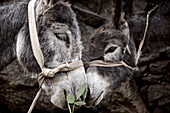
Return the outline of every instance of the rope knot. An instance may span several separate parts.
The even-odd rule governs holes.
[[[47,68],[43,67],[45,68],[42,68],[42,72],[39,74],[38,78],[39,86],[41,87],[42,84],[45,78],[46,77],[50,77],[50,78],[55,76],[56,73],[66,71],[70,71],[75,70],[75,69],[83,66],[83,64],[81,60],[77,61],[71,63],[68,63],[67,61],[63,64],[62,64],[57,67],[52,69]]]
[[[43,67],[41,74],[42,74],[47,77],[54,77],[54,73],[55,74],[52,69],[44,68]]]

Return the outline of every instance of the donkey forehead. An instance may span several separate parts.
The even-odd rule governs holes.
[[[94,33],[91,38],[91,43],[96,44],[102,43],[100,44],[102,45],[106,45],[110,43],[116,44],[122,46],[124,46],[126,44],[128,37],[127,39],[126,35],[119,30],[114,29],[114,27],[109,28],[105,28],[103,27],[98,29],[94,32]]]
[[[53,7],[49,9],[48,9],[41,11],[46,13],[42,13],[39,17],[39,21],[44,24],[50,24],[57,21],[59,23],[65,23],[70,26],[72,25],[74,20],[73,18],[75,18],[75,15],[70,6],[68,3],[59,2],[58,4],[57,4]]]
[[[76,38],[76,41],[80,42],[80,32],[77,21],[76,16],[72,9],[71,10],[70,4],[69,4],[65,2],[60,2],[62,1],[55,3],[55,5],[48,9],[46,9],[42,10],[42,12],[38,17],[38,25],[42,28],[49,29],[47,30],[53,31],[59,28],[65,29],[66,30],[70,30],[73,36],[73,38]],[[41,28],[40,30],[42,30]],[[46,13],[43,13],[44,12]]]

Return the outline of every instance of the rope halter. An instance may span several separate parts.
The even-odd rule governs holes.
[[[83,63],[82,60],[77,60],[79,61],[75,61],[71,63],[67,63],[67,62],[64,64],[59,65],[57,68],[51,69],[43,68],[42,72],[39,74],[38,78],[39,86],[41,86],[46,76],[47,77],[54,77],[56,73],[61,72],[65,72],[72,71],[80,67],[83,67]]]
[[[114,67],[123,66],[128,68],[132,70],[132,71],[136,69],[136,67],[132,67],[127,64],[123,61],[122,61],[108,62],[100,60],[95,60],[90,62],[90,66],[104,67]]]

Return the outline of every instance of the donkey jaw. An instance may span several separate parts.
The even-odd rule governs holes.
[[[76,98],[76,94],[80,88],[84,83],[87,83],[87,76],[86,78],[84,67],[80,67],[72,71],[60,73],[57,73],[54,78],[46,78],[42,86],[43,89],[45,90],[47,94],[51,96],[51,102],[57,107],[66,110],[68,108],[66,99],[66,95],[69,94],[73,95],[74,97],[75,98]],[[83,95],[81,99],[83,101],[85,100],[87,92],[87,90],[86,90]]]

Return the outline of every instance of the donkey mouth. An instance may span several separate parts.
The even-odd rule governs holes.
[[[103,98],[104,92],[105,91],[101,91],[98,95],[99,96],[94,97],[90,94],[90,90],[88,90],[86,100],[85,99],[86,104],[85,107],[89,108],[95,106],[99,104]]]

